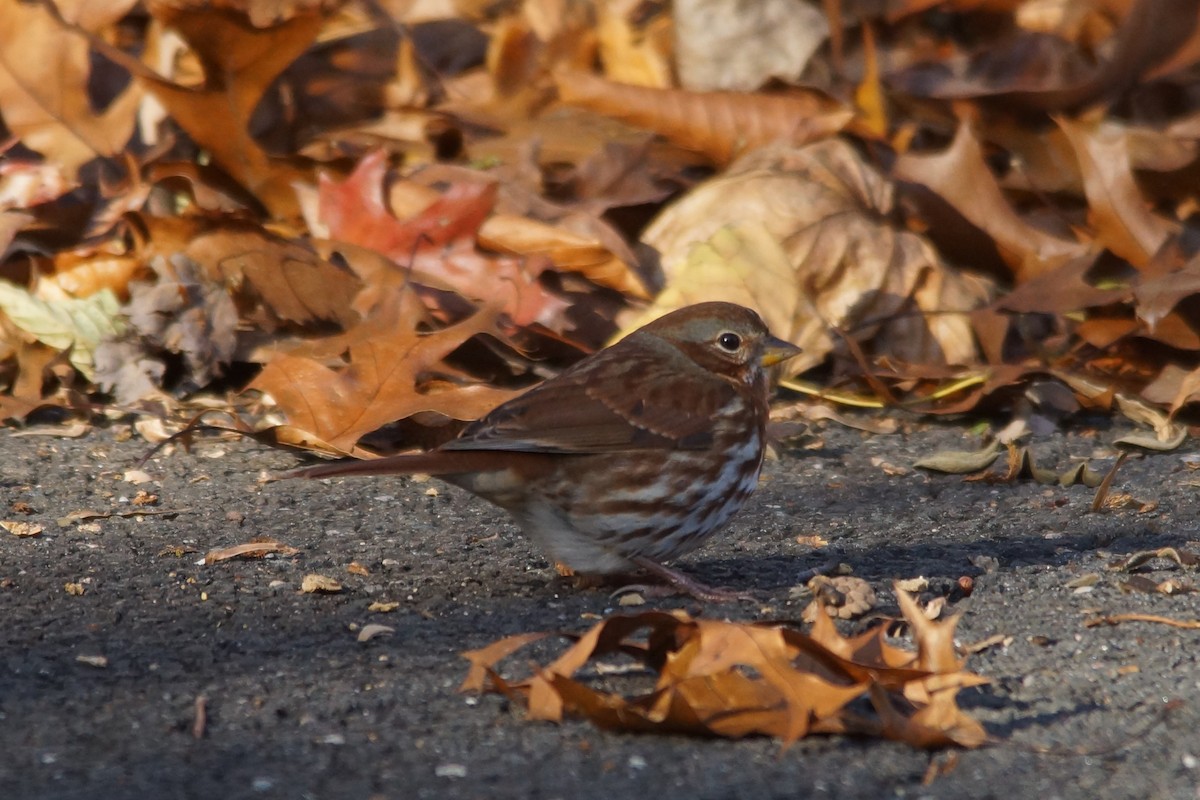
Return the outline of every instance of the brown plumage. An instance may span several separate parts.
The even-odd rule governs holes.
[[[431,452],[317,466],[293,474],[304,477],[428,473],[468,490],[508,511],[526,534],[551,558],[582,574],[603,575],[644,568],[700,598],[726,599],[730,594],[704,586],[662,563],[697,549],[735,513],[754,490],[762,462],[768,409],[768,379],[764,368],[799,353],[798,348],[771,335],[756,312],[734,304],[715,302],[686,307],[664,316],[496,409],[464,430],[460,437]]]

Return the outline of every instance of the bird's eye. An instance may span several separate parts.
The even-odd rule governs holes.
[[[737,351],[740,347],[742,343],[741,337],[731,332],[721,333],[717,340],[718,345],[724,350],[732,353]]]

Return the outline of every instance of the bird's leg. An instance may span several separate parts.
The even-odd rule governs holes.
[[[644,556],[635,556],[629,560],[642,569],[663,580],[669,586],[661,588],[674,590],[706,602],[758,601],[755,596],[747,592],[740,592],[732,589],[710,586],[699,581],[678,570],[671,568]],[[653,594],[654,587],[648,587]]]

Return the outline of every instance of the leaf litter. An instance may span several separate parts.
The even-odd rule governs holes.
[[[848,638],[838,632],[828,613],[818,613],[808,634],[788,624],[734,622],[692,618],[683,612],[647,611],[639,614],[610,616],[581,635],[564,635],[571,644],[551,662],[531,665],[531,674],[520,680],[503,677],[496,665],[531,645],[557,635],[546,632],[514,635],[462,655],[472,664],[461,691],[500,693],[524,706],[531,720],[561,721],[565,715],[582,716],[604,729],[730,737],[764,735],[778,738],[786,745],[812,733],[875,735],[924,748],[951,746],[977,747],[989,742],[983,727],[959,708],[955,699],[960,690],[985,684],[988,680],[965,670],[953,641],[957,615],[939,623],[928,619],[910,596],[898,591],[901,609],[916,642],[915,654],[889,643],[885,624]],[[616,690],[593,678],[613,671],[602,667],[614,659],[632,661],[652,684],[641,689]]]
[[[451,4],[378,10],[316,2],[266,11],[252,3],[213,7],[119,3],[86,12],[49,1],[8,7],[21,36],[0,36],[0,114],[15,143],[0,188],[3,283],[0,289],[0,415],[19,423],[52,406],[86,419],[109,392],[127,409],[171,399],[168,414],[200,393],[252,387],[238,402],[285,444],[365,457],[378,427],[405,422],[408,436],[385,450],[425,443],[449,419],[466,420],[651,316],[706,297],[736,295],[807,352],[788,366],[787,384],[831,402],[947,413],[1010,409],[1019,390],[1053,372],[1084,406],[1144,420],[1147,407],[1170,417],[1127,445],[1163,451],[1182,445],[1200,395],[1199,267],[1187,220],[1196,196],[1188,177],[1199,155],[1191,96],[1148,106],[1123,99],[1177,83],[1196,60],[1189,37],[1123,23],[1143,7],[1073,9],[1069,26],[1015,8],[954,10],[965,29],[935,26],[910,3],[851,27],[826,10],[745,7],[716,30],[692,4],[580,4],[554,14],[539,0],[466,11]],[[432,36],[392,37],[390,31],[434,19],[474,43],[461,52]],[[397,361],[396,381],[362,372],[372,356]],[[444,347],[406,349],[404,336],[447,333]],[[323,378],[353,391],[348,401],[321,394]],[[358,37],[382,30],[390,43],[364,50]],[[400,336],[375,354],[367,343],[386,329]],[[358,425],[339,409],[368,407]],[[52,67],[27,53],[56,53]],[[85,180],[97,164],[106,181]]]

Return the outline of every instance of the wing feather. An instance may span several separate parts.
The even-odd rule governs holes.
[[[656,337],[634,334],[594,359],[590,359],[502,405],[466,429],[461,437],[442,446],[446,450],[493,450],[578,454],[646,449],[702,449],[711,445],[713,421],[716,412],[736,395],[735,387],[703,370],[668,343]],[[688,387],[696,387],[688,398],[680,398],[680,392]]]

